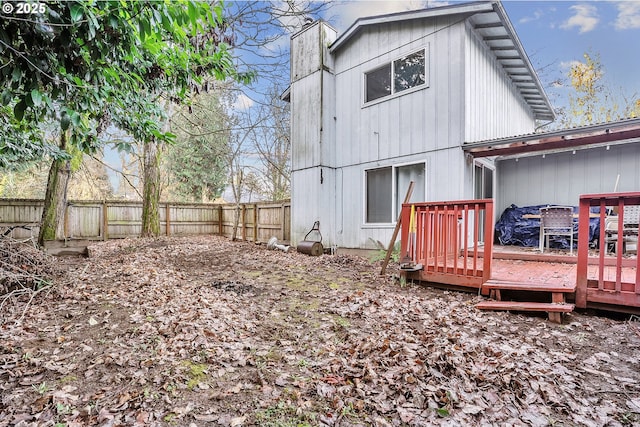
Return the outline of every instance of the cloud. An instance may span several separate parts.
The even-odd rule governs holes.
[[[253,100],[243,93],[241,93],[236,99],[232,106],[235,110],[237,110],[244,111],[249,109],[255,104]]]
[[[569,30],[578,26],[580,34],[594,30],[600,20],[597,14],[597,9],[595,6],[588,4],[580,4],[569,7],[575,14],[562,24],[560,28]]]
[[[561,61],[560,64],[560,68],[563,70],[568,70],[575,66],[578,66],[579,64],[583,64],[579,61],[575,60],[570,60],[572,61]]]
[[[617,30],[638,29],[640,28],[640,2],[632,1],[621,1],[616,3],[618,14],[617,18],[615,22],[615,27]]]
[[[536,21],[543,17],[544,13],[541,10],[537,10],[532,13],[534,14],[530,16],[526,16],[522,18],[518,21],[520,24],[524,24],[529,22]]]

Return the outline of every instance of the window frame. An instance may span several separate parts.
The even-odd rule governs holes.
[[[426,201],[427,189],[427,179],[428,163],[426,159],[383,166],[379,166],[367,168],[363,170],[363,207],[362,226],[365,228],[386,228],[390,226],[395,225],[398,217],[394,217],[394,213],[399,212],[400,206],[398,201],[397,176],[398,170],[404,167],[422,165],[424,169],[424,182],[423,184],[424,194],[417,195],[415,188],[411,199],[418,197]],[[370,171],[382,170],[381,169],[391,169],[391,198],[389,206],[389,212],[390,222],[367,222],[367,204],[368,200],[367,173]]]
[[[405,54],[396,57],[384,63],[375,65],[365,70],[362,74],[362,102],[363,107],[372,105],[407,94],[428,88],[429,86],[429,43],[422,47]],[[424,55],[424,82],[415,86],[397,91],[395,87],[395,63],[399,60],[416,54],[422,51]],[[390,75],[391,93],[369,101],[367,99],[367,76],[372,73],[386,67],[390,67]]]

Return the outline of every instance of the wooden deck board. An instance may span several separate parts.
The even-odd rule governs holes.
[[[484,310],[527,311],[561,312],[572,312],[574,309],[574,304],[568,304],[529,302],[501,301],[489,300],[477,304],[476,308]]]
[[[552,292],[571,293],[575,292],[576,286],[577,285],[569,286],[559,283],[547,283],[541,282],[537,283],[533,282],[523,282],[509,281],[496,279],[492,279],[482,284],[483,288],[491,289],[510,290],[535,291],[542,292]]]

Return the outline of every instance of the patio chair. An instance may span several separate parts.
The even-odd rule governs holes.
[[[640,205],[628,205],[624,207],[623,224],[622,233],[623,231],[622,246],[622,253],[627,253],[627,243],[635,243],[636,248],[635,249],[637,254],[638,236],[638,231],[640,220]],[[619,246],[618,231],[618,216],[612,216],[605,219],[605,253],[609,253],[614,247],[616,254]]]
[[[546,242],[547,251],[549,248],[549,240],[550,236],[569,236],[570,244],[570,254],[573,254],[573,238],[574,234],[573,219],[573,207],[551,206],[550,207],[540,208],[540,235],[539,248],[542,253]]]

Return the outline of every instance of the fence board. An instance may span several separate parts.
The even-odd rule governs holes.
[[[98,240],[118,238],[137,237],[141,232],[142,203],[134,201],[69,201],[65,218],[65,229],[66,239]],[[170,235],[221,235],[231,238],[236,215],[236,204],[224,205],[162,202],[159,207],[160,225],[162,233]],[[273,235],[282,241],[288,241],[290,237],[290,201],[275,203],[263,203],[241,204],[238,211],[239,219],[237,238],[255,242],[267,242]],[[44,202],[36,199],[0,199],[0,236],[6,232],[8,236],[15,238],[28,238],[37,236]]]

